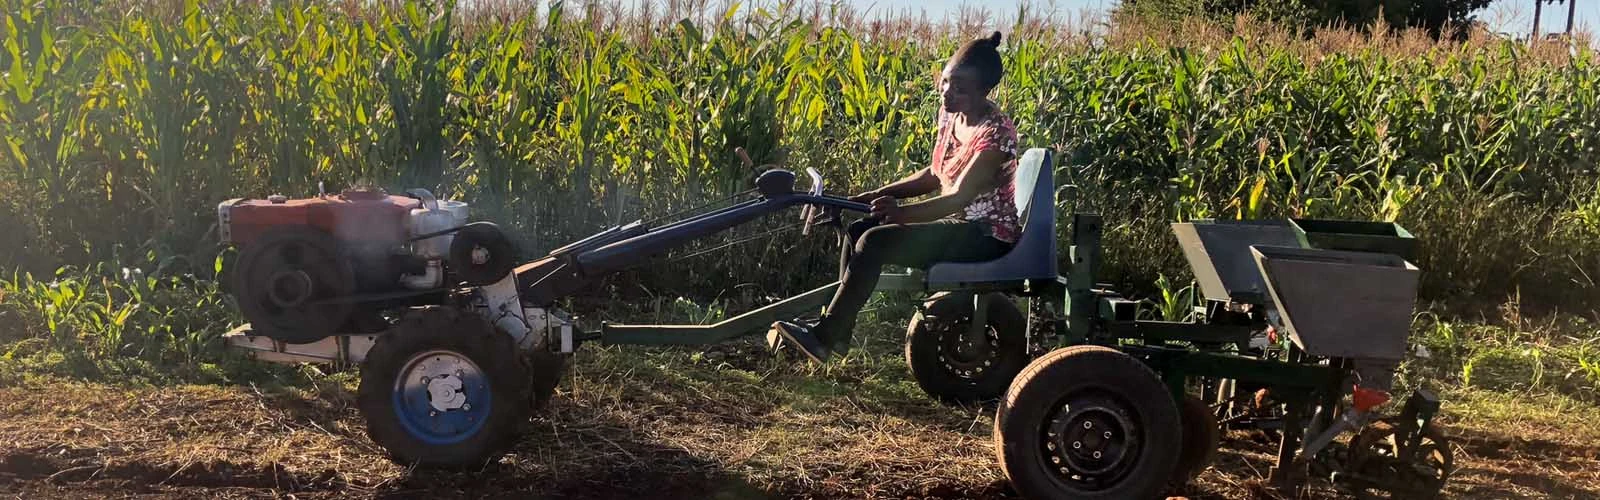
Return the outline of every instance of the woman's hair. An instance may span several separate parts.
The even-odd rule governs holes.
[[[998,49],[1002,39],[1002,35],[998,30],[988,37],[972,40],[960,47],[951,59],[951,64],[955,67],[967,66],[973,68],[978,74],[979,83],[986,89],[991,89],[998,85],[1002,78],[1004,71],[1002,62]]]

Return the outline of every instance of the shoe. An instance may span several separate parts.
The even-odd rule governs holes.
[[[824,363],[830,355],[828,348],[806,327],[786,321],[774,322],[768,336],[769,343],[776,344],[773,334],[780,336],[784,341],[797,347],[804,354],[815,362]]]

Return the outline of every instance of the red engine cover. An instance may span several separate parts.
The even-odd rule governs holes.
[[[406,223],[410,210],[420,207],[420,201],[409,197],[388,195],[380,191],[347,191],[338,195],[305,199],[290,199],[278,204],[268,200],[249,199],[236,202],[228,206],[229,238],[235,245],[247,245],[268,228],[287,225],[308,225],[325,231],[339,241],[369,243],[399,243],[409,238]]]

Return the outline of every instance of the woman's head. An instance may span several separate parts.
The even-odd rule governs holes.
[[[998,50],[1002,35],[997,30],[991,36],[967,42],[952,56],[943,70],[940,80],[940,89],[944,110],[951,112],[965,112],[977,109],[984,104],[989,92],[1001,81],[1003,74],[1003,66]]]

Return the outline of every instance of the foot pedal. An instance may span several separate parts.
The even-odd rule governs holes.
[[[768,349],[775,352],[781,350],[784,346],[784,339],[777,329],[776,324],[772,327],[770,327],[766,334],[766,340]]]

